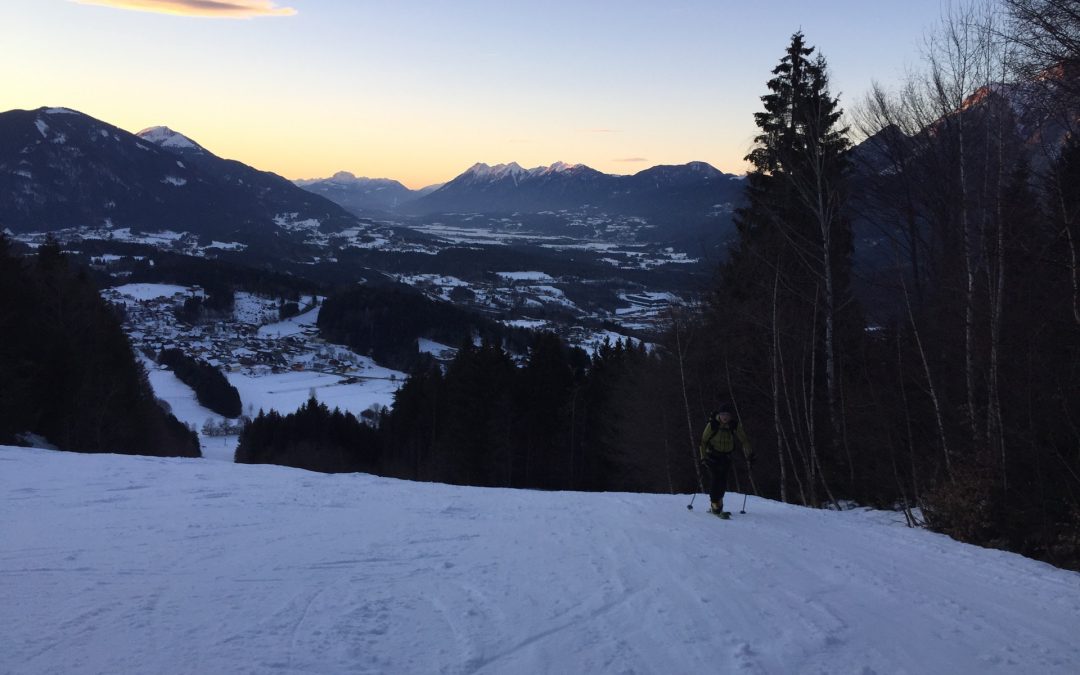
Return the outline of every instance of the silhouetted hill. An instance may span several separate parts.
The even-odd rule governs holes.
[[[42,108],[34,111],[16,110],[0,113],[0,227],[16,232],[45,231],[92,226],[151,231],[170,230],[191,232],[221,240],[263,244],[287,236],[287,224],[299,222],[331,231],[358,224],[357,218],[336,204],[300,189],[280,176],[217,157],[186,137],[161,127],[145,130],[143,138],[81,113],[63,108]]]

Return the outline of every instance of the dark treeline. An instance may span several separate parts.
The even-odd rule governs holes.
[[[19,435],[32,432],[59,448],[72,451],[198,457],[200,453],[196,435],[159,406],[115,314],[101,298],[83,270],[72,267],[55,243],[40,246],[34,258],[12,256],[7,240],[0,236],[0,393],[0,443],[15,444]]]
[[[243,430],[234,460],[239,463],[262,464],[276,464],[323,472],[379,472],[379,440],[377,431],[351,414],[329,409],[312,398],[295,413],[283,415],[271,410],[269,414],[262,412]]]
[[[235,291],[233,287],[218,280],[208,280],[202,287],[204,296],[189,296],[184,303],[176,308],[175,315],[179,320],[192,325],[208,320],[227,318],[231,316],[235,306]]]
[[[346,345],[355,351],[393,368],[409,370],[422,358],[417,349],[416,338],[423,337],[451,347],[477,338],[503,345],[516,354],[524,351],[532,338],[530,332],[510,328],[447,303],[434,301],[408,286],[394,283],[358,285],[328,297],[323,304],[318,320],[319,332],[328,340]]]
[[[676,400],[678,390],[663,359],[640,346],[606,345],[591,359],[585,352],[569,347],[552,333],[538,334],[524,365],[517,365],[504,350],[489,343],[463,346],[445,370],[432,362],[419,365],[397,393],[392,411],[383,411],[373,428],[360,431],[351,415],[329,410],[312,400],[296,416],[260,415],[245,429],[236,461],[276,463],[322,471],[365,471],[402,478],[468,485],[544,489],[659,491],[689,490],[694,483],[694,461],[688,450],[684,412],[662,403]]]
[[[480,346],[464,345],[444,373],[436,366],[416,370],[396,395],[393,411],[384,419],[381,429],[386,439],[383,470],[390,475],[470,485],[551,488],[564,488],[589,482],[587,462],[583,457],[575,458],[571,431],[565,423],[583,376],[584,354],[570,350],[554,335],[541,334],[525,366],[519,369],[502,349],[487,343]]]
[[[297,302],[302,295],[325,295],[328,289],[323,285],[302,277],[271,269],[255,264],[247,265],[233,261],[214,260],[157,251],[146,251],[139,254],[146,259],[130,262],[131,275],[126,281],[134,283],[168,283],[186,286],[200,285],[213,299],[208,309],[215,311],[231,311],[233,290],[240,289],[266,297],[276,297]]]
[[[180,349],[162,349],[158,359],[160,363],[171,368],[179,379],[193,389],[200,404],[209,409],[227,418],[238,418],[242,412],[242,405],[238,390],[230,384],[223,374],[215,367],[203,361],[186,356]]]

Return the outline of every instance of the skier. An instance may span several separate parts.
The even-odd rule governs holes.
[[[730,518],[730,512],[723,511],[723,502],[732,453],[740,449],[750,464],[754,462],[754,453],[739,420],[734,417],[732,407],[724,402],[712,415],[703,433],[699,449],[700,461],[703,468],[707,469],[711,477],[710,490],[711,512],[725,519]]]

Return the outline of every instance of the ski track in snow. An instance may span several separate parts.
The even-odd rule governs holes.
[[[0,448],[0,636],[0,673],[853,673],[1080,673],[1080,576],[1015,555],[963,545],[938,535],[897,525],[881,513],[813,511],[750,497],[745,514],[723,523],[701,510],[686,511],[687,496],[532,492],[413,483],[364,475],[325,475],[278,467]]]

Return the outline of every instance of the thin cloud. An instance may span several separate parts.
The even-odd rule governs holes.
[[[644,163],[648,161],[648,158],[638,157],[630,157],[628,158],[621,158],[615,159],[612,161],[623,163]]]
[[[182,16],[217,18],[248,18],[266,16],[291,16],[297,13],[295,9],[288,7],[276,7],[275,0],[71,0],[79,4],[102,6],[128,10],[150,12]]]

